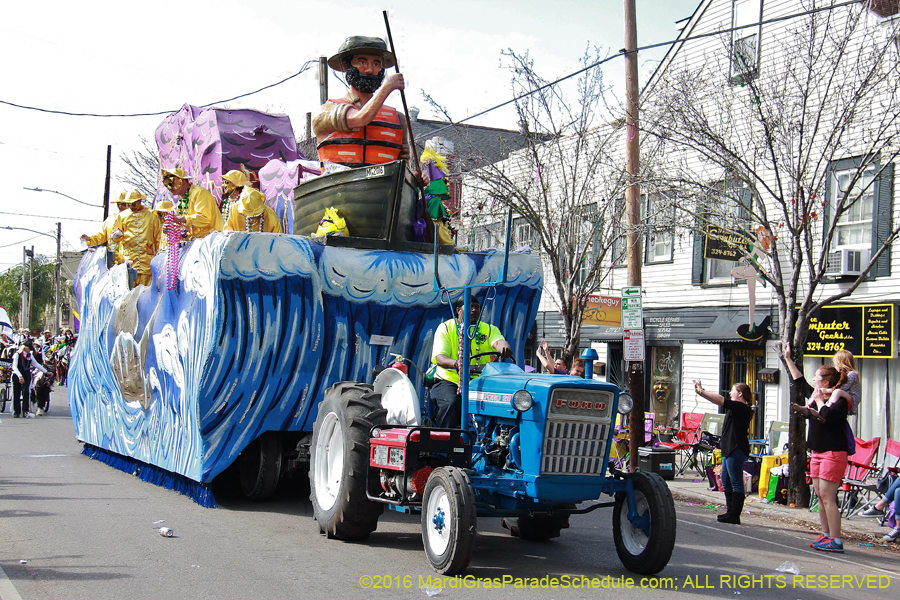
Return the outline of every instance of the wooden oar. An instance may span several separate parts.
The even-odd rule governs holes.
[[[404,91],[402,88],[400,91],[403,108],[406,116],[406,122],[411,145],[416,172],[421,174],[421,168],[410,118]],[[394,57],[394,65],[397,72],[401,72],[396,50],[393,41],[386,9],[383,13],[390,49]]]

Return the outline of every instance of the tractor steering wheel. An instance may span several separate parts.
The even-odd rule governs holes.
[[[501,357],[501,353],[497,351],[489,351],[475,354],[470,356],[470,361],[484,356],[494,356],[498,358],[498,362],[503,360]],[[470,374],[480,374],[485,366],[484,364],[479,364],[475,365],[470,365]],[[509,359],[515,364],[515,357],[510,355]]]

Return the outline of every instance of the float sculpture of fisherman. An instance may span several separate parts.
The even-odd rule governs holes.
[[[337,54],[328,59],[328,65],[337,71],[344,72],[350,91],[343,98],[327,100],[313,119],[313,130],[316,136],[319,159],[324,163],[337,163],[351,168],[385,163],[400,159],[407,159],[411,156],[407,138],[405,118],[395,109],[384,104],[391,92],[405,89],[403,74],[395,73],[386,76],[385,70],[395,65],[395,59],[382,39],[375,37],[351,36],[342,44]]]

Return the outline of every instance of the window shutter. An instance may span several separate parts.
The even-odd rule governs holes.
[[[885,166],[875,183],[875,208],[873,216],[873,224],[872,249],[873,255],[884,243],[889,236],[892,229],[891,225],[894,165],[891,163]],[[889,246],[879,258],[873,270],[875,277],[881,277],[890,276],[890,248]]]
[[[703,256],[704,235],[699,231],[695,231],[694,235],[692,265],[692,284],[699,284],[703,282],[703,271],[705,262]],[[698,227],[702,226],[702,220],[698,222]]]

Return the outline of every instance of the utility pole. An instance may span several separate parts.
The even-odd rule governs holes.
[[[628,224],[627,237],[627,254],[628,286],[641,286],[641,241],[639,233],[640,213],[640,197],[639,174],[640,170],[638,124],[639,89],[638,84],[637,37],[635,0],[624,0],[625,32],[626,115],[626,168],[628,175],[628,185],[626,189],[626,215]],[[630,464],[632,473],[638,470],[639,448],[644,442],[645,435],[644,428],[645,407],[644,402],[644,374],[643,361],[628,362],[629,390],[634,399],[634,405],[630,419]]]
[[[59,334],[59,332],[61,321],[60,312],[61,308],[60,301],[60,296],[61,290],[60,286],[61,264],[61,222],[57,222],[57,248],[56,257],[55,280],[55,326],[55,330],[52,332],[54,336]]]
[[[33,306],[33,292],[34,270],[34,246],[31,247],[30,256],[31,260],[30,263],[29,286],[28,311],[29,324],[25,326],[28,327],[30,332],[30,320],[32,316]]]
[[[327,57],[320,57],[319,62],[319,78],[320,100],[320,104],[325,104],[328,100],[328,72]]]
[[[105,222],[109,214],[110,185],[111,173],[111,145],[108,145],[107,150],[106,172],[105,183],[103,209],[103,221]]]
[[[27,327],[27,299],[26,276],[26,267],[27,247],[23,247],[22,275],[20,291],[21,293],[20,318],[20,330]]]

